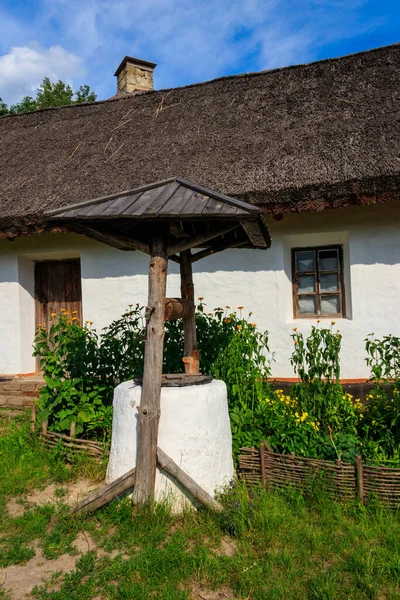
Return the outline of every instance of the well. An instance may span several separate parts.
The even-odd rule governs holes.
[[[230,481],[234,474],[232,455],[232,443],[225,382],[214,380],[205,384],[181,386],[163,386],[161,392],[158,444],[169,457],[173,460],[207,492],[211,495]],[[138,408],[140,404],[142,387],[134,382],[128,381],[119,385],[114,391],[112,440],[107,475],[107,484],[112,482],[136,466],[138,449]],[[193,503],[193,497],[174,479],[158,466],[156,474],[155,497],[156,501],[166,501],[172,504],[174,510],[181,510],[185,504]]]
[[[164,320],[182,319],[184,339],[183,360],[186,376],[200,377],[200,355],[197,344],[193,276],[193,264],[206,257],[230,248],[268,248],[270,244],[269,232],[261,208],[224,195],[179,177],[47,212],[51,221],[124,251],[141,251],[150,254],[148,303],[146,311],[146,338],[142,386],[123,383],[115,391],[113,436],[108,477],[111,481],[101,495],[108,501],[134,485],[133,502],[139,504],[170,495],[176,496],[180,485],[206,506],[221,510],[221,506],[212,498],[215,488],[224,484],[233,474],[230,432],[225,385],[219,381],[185,388],[167,389],[162,387],[163,374]],[[179,264],[181,281],[181,298],[166,298],[167,265],[171,260]],[[85,505],[88,511],[89,500]]]

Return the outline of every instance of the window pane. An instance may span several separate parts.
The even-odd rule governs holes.
[[[316,314],[316,297],[314,296],[298,296],[298,300],[299,314]]]
[[[339,279],[337,273],[326,273],[320,275],[320,292],[335,292],[339,291]]]
[[[315,271],[315,251],[300,251],[296,253],[296,270],[301,272],[308,271]]]
[[[338,251],[335,249],[331,250],[323,250],[319,251],[319,265],[320,271],[335,270],[339,268],[338,257]]]
[[[298,293],[306,293],[315,292],[315,276],[313,275],[299,275],[297,279],[298,283]]]
[[[340,307],[340,296],[338,295],[331,296],[327,296],[321,295],[321,315],[332,315],[337,314],[341,312]]]

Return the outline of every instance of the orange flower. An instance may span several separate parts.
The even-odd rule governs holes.
[[[238,306],[238,308],[237,306],[238,310],[243,310],[244,308],[244,306]]]
[[[92,325],[93,323],[93,321],[87,320],[86,319],[85,323]]]
[[[224,321],[226,323],[228,323],[232,320],[229,318],[225,318]]]
[[[51,317],[55,317],[58,315],[54,312],[52,312],[51,315]]]
[[[319,319],[317,319],[317,323],[320,323],[322,321]]]
[[[297,331],[297,327],[293,327],[292,329],[294,332]]]
[[[78,321],[78,317],[74,317],[73,316],[72,321]]]
[[[257,323],[251,323],[252,326],[255,327],[257,326]]]
[[[204,300],[204,297],[198,297],[198,299],[200,302]]]
[[[226,306],[226,309],[230,309],[231,307],[230,306]]]
[[[241,325],[237,325],[237,328],[240,332],[242,330],[242,326]]]
[[[251,310],[249,313],[249,315],[250,317],[253,313]]]
[[[295,345],[298,344],[298,340],[294,340],[294,343]]]
[[[72,313],[72,314],[76,314],[79,312],[77,310],[73,310]]]
[[[335,321],[331,321],[331,325],[335,325],[337,323]]]
[[[36,326],[40,328],[44,326],[40,323]]]

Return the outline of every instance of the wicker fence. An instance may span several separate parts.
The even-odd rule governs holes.
[[[265,489],[275,488],[290,487],[301,490],[313,484],[322,485],[324,489],[340,499],[347,500],[359,498],[364,504],[372,494],[386,504],[394,508],[400,507],[400,469],[389,468],[384,466],[371,466],[362,463],[361,457],[357,457],[354,464],[305,458],[292,455],[284,455],[268,451],[264,444],[258,448],[241,448],[241,453],[239,459],[239,476],[250,484],[261,483]]]
[[[88,440],[75,437],[75,425],[74,421],[71,425],[70,436],[48,431],[48,425],[47,421],[42,421],[42,428],[40,437],[45,446],[49,448],[59,448],[69,460],[78,453],[91,456],[94,460],[99,461],[109,454],[109,444],[94,440]],[[31,429],[34,430],[35,422],[33,421]]]

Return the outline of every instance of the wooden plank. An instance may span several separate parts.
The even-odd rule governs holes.
[[[207,195],[225,203],[229,204],[235,207],[244,209],[246,212],[255,213],[261,213],[261,209],[255,206],[232,197],[221,194],[210,189],[199,185],[195,183],[180,177],[175,180],[192,189],[197,191],[203,195]]]
[[[207,248],[199,251],[191,256],[191,261],[192,263],[196,262],[201,259],[222,251],[232,248],[237,248],[244,245],[249,242],[246,240],[242,240],[240,241],[234,241],[230,243],[222,244],[219,246],[212,248]]]
[[[221,215],[229,214],[231,215],[235,215],[239,212],[238,208],[233,206],[229,204],[225,204],[222,208],[221,211]],[[245,211],[239,211],[245,213],[246,215]]]
[[[180,218],[181,215],[185,216],[185,212],[187,204],[189,203],[194,193],[193,190],[186,189],[181,186],[179,190],[172,196],[159,212],[159,218],[165,218],[163,217],[174,218],[172,217]]]
[[[132,194],[114,199],[106,208],[101,214],[104,217],[113,216],[115,217],[128,211],[131,206],[136,205],[140,202],[140,199],[143,194],[144,193],[140,192],[136,194]]]
[[[202,216],[216,216],[220,214],[223,207],[227,205],[222,202],[217,200],[213,198],[209,198],[209,199],[202,212]]]
[[[185,208],[185,213],[184,215],[185,219],[190,217],[192,215],[196,215],[198,218],[199,216],[206,205],[208,201],[209,197],[207,196],[205,197],[199,193],[195,193],[191,195],[190,200],[186,203]],[[181,214],[182,218],[184,216]]]
[[[180,186],[175,182],[169,184],[160,190],[158,194],[150,201],[148,203],[142,215],[145,218],[153,216],[158,216],[170,199],[175,197],[179,190]]]
[[[175,177],[164,180],[155,182],[134,188],[129,190],[125,190],[117,193],[100,197],[82,202],[76,203],[59,208],[50,210],[45,212],[45,216],[57,218],[61,214],[67,211],[77,208],[95,204],[99,204],[105,201],[119,198],[123,196],[131,195],[146,191],[153,188],[161,187],[177,180]]]
[[[223,506],[209,494],[184,471],[167,455],[158,446],[157,451],[157,460],[160,467],[175,479],[179,483],[197,500],[204,506],[209,509],[219,512],[223,511]]]
[[[133,487],[135,483],[135,475],[136,469],[134,468],[125,474],[106,486],[90,495],[69,509],[71,514],[84,514],[99,509],[118,497],[125,493]]]
[[[212,230],[205,234],[197,236],[182,240],[168,247],[168,255],[178,253],[203,244],[215,238],[223,235],[237,228],[237,224],[231,224],[226,227],[219,230]]]
[[[156,470],[158,429],[160,414],[160,402],[164,339],[164,322],[167,270],[168,266],[167,249],[168,230],[164,227],[156,231],[152,243],[149,270],[149,285],[147,315],[147,337],[145,347],[145,356],[142,395],[139,410],[138,452],[136,470],[136,480],[133,498],[134,503],[144,503],[152,501],[154,497]]]
[[[249,238],[252,244],[257,247],[263,247],[267,248],[268,244],[264,236],[258,221],[248,220],[242,220],[241,223],[242,226]]]
[[[187,300],[191,305],[191,310],[188,316],[183,319],[184,339],[184,354],[183,361],[185,365],[185,373],[196,374],[200,372],[199,369],[200,355],[197,347],[195,314],[194,291],[192,267],[190,249],[183,251],[180,255],[180,259],[181,295],[182,299]]]

